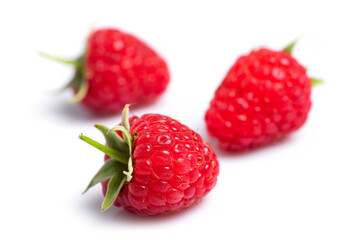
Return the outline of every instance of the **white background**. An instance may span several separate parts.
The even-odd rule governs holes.
[[[0,1],[0,102],[1,106],[0,219],[0,239],[7,239],[196,239],[223,238],[232,239],[360,239],[360,126],[359,108],[360,70],[360,18],[358,1],[192,1]],[[154,112],[169,115],[197,131],[214,145],[220,164],[220,173],[217,186],[201,203],[181,213],[165,217],[140,217],[113,207],[102,214],[100,210],[102,196],[99,185],[84,195],[80,195],[90,179],[102,164],[102,154],[79,140],[78,136],[81,132],[102,142],[102,135],[91,125],[100,122],[112,127],[120,121],[120,116],[100,118],[79,106],[66,104],[71,92],[51,97],[49,93],[65,84],[74,73],[70,67],[48,61],[37,56],[40,50],[64,57],[74,58],[82,53],[87,35],[92,26],[114,26],[136,35],[151,45],[168,61],[172,78],[166,93],[155,104],[133,110],[133,115]],[[232,154],[221,151],[206,133],[203,117],[216,88],[237,57],[260,45],[280,49],[296,38],[300,38],[293,55],[309,69],[309,75],[325,80],[325,84],[314,89],[312,93],[313,105],[306,125],[281,143],[246,153]]]

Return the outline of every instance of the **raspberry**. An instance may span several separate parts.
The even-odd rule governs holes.
[[[142,104],[152,101],[164,92],[169,82],[169,72],[166,63],[158,54],[142,41],[131,35],[112,28],[104,28],[91,33],[87,41],[85,54],[78,59],[70,61],[61,59],[44,54],[44,56],[75,66],[76,70],[75,76],[67,86],[73,88],[76,94],[73,100],[98,113],[115,113],[121,111],[125,104],[129,102]]]
[[[237,59],[216,91],[205,116],[208,132],[218,140],[220,147],[227,150],[241,151],[270,143],[287,135],[293,132],[299,128],[305,123],[311,104],[311,79],[307,76],[305,68],[294,59],[290,54],[293,44],[283,51],[274,51],[269,49],[263,48],[254,51]],[[318,81],[314,79],[314,84]]]
[[[203,197],[215,186],[219,170],[219,166],[216,155],[211,147],[201,137],[201,136],[186,126],[171,118],[160,114],[147,114],[140,117],[134,116],[129,119],[130,132],[126,135],[133,136],[129,145],[133,144],[133,149],[131,153],[131,158],[132,166],[128,168],[132,173],[131,180],[125,183],[118,195],[113,200],[112,204],[118,207],[122,206],[129,211],[141,215],[161,215],[176,212],[188,207],[196,202]],[[112,132],[117,134],[111,136],[116,139],[125,139],[123,126],[127,125],[123,121],[120,127],[115,127]],[[107,199],[109,188],[109,177],[105,181],[102,179],[103,192]],[[115,141],[109,141],[110,135],[106,135],[109,147]],[[105,156],[105,164],[112,159],[111,156]],[[104,128],[103,132],[109,132],[103,126],[96,125],[101,128]],[[82,140],[86,140],[87,137],[81,135]],[[126,157],[124,163],[128,164]],[[122,115],[127,115],[125,111]],[[122,132],[117,131],[121,128]],[[93,186],[90,182],[89,186]]]

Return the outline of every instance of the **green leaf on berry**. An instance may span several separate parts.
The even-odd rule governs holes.
[[[115,132],[108,132],[111,130],[105,126],[101,124],[96,124],[95,127],[102,132],[106,140],[107,145],[111,148],[116,150],[120,152],[128,154],[129,151],[127,143]]]
[[[284,48],[282,51],[286,52],[291,55],[294,47],[296,45],[297,41],[296,39],[295,41],[294,41]]]
[[[89,87],[88,83],[84,75],[84,57],[83,55],[76,59],[72,60],[65,59],[58,57],[42,52],[38,53],[43,57],[47,58],[47,59],[65,64],[75,67],[75,74],[71,81],[57,92],[60,92],[68,88],[74,88],[76,91],[75,96],[68,102],[73,103],[80,102],[87,94]]]
[[[128,163],[128,155],[124,153],[118,151],[109,147],[105,146],[101,144],[82,134],[80,134],[79,138],[87,143],[101,151],[110,157],[117,160],[122,163],[127,165]]]
[[[98,172],[96,174],[91,180],[87,187],[83,193],[87,192],[88,189],[99,183],[107,180],[113,176],[117,173],[121,173],[126,170],[126,166],[118,161],[118,160],[113,159],[109,159],[109,160],[105,162]]]
[[[128,182],[132,181],[132,176],[133,170],[132,161],[133,139],[130,133],[130,126],[128,118],[129,112],[129,105],[126,105],[123,111],[122,125],[110,129],[105,126],[100,124],[96,124],[95,127],[102,132],[106,139],[107,145],[103,145],[82,134],[78,137],[82,140],[106,154],[108,156],[112,158],[106,162],[92,179],[84,192],[85,192],[90,188],[98,183],[103,182],[109,179],[110,180],[107,186],[107,192],[102,205],[102,212],[107,209],[113,204],[120,192],[122,187]],[[115,131],[121,131],[120,135]]]
[[[323,84],[324,83],[323,80],[313,78],[309,79],[311,80],[312,87]]]
[[[126,104],[122,112],[122,127],[123,125],[125,129],[129,132],[130,132],[129,114],[129,108],[130,104]]]
[[[129,153],[131,157],[133,146],[133,141],[131,136],[129,132],[128,132],[124,126],[117,126],[113,128],[108,132],[110,133],[114,131],[117,131],[118,130],[122,132],[123,138],[128,145],[129,149]]]
[[[68,101],[71,103],[76,103],[81,101],[86,95],[88,91],[89,85],[88,87],[88,82],[86,81],[82,81],[77,91],[76,95],[73,95],[75,96]]]
[[[108,209],[115,201],[120,192],[121,188],[125,185],[126,181],[126,177],[123,173],[119,172],[112,176],[108,184],[107,189],[106,195],[104,200],[102,204],[102,211],[104,211]]]

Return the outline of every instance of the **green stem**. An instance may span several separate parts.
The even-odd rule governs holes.
[[[43,52],[39,52],[39,55],[50,60],[51,60],[62,63],[69,65],[75,66],[77,68],[81,67],[80,66],[78,59],[74,60],[65,59],[54,56]]]
[[[106,146],[97,142],[90,138],[82,134],[80,134],[79,138],[87,143],[92,146],[96,148],[104,153],[110,157],[115,159],[122,163],[127,165],[128,163],[128,158],[125,154],[113,149]]]
[[[324,83],[323,80],[314,78],[309,79],[311,80],[311,84],[313,85],[311,85],[312,87],[323,84]]]

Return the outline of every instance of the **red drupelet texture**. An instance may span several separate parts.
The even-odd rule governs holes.
[[[272,142],[296,130],[303,125],[306,120],[311,104],[310,96],[311,92],[311,81],[307,76],[305,68],[296,61],[292,56],[285,52],[266,49],[259,49],[239,58],[229,71],[227,75],[217,90],[206,113],[205,118],[208,130],[211,135],[218,139],[219,146],[227,150],[242,151]]]
[[[114,204],[116,206],[122,206],[127,210],[142,215],[160,215],[172,213],[188,207],[203,197],[215,186],[219,172],[219,166],[216,155],[213,150],[201,137],[201,136],[186,126],[169,117],[157,114],[148,114],[141,117],[134,116],[130,118],[131,130],[132,135],[136,134],[133,156],[133,179],[123,187]],[[108,181],[102,183],[104,196],[106,193],[107,185]]]
[[[81,103],[87,107],[97,112],[112,113],[121,111],[125,104],[130,103],[145,103],[156,99],[166,88],[169,82],[169,72],[165,61],[145,43],[133,36],[122,32],[116,29],[107,28],[98,30],[91,34],[87,42],[87,47],[85,55],[84,70],[84,74],[89,86],[87,94]]]

